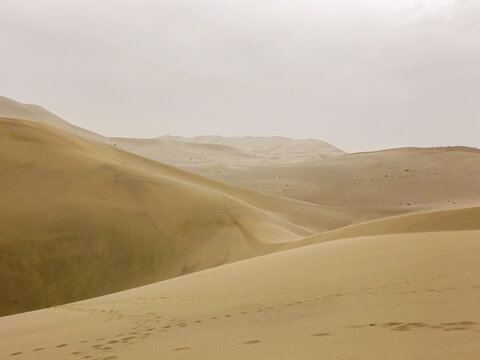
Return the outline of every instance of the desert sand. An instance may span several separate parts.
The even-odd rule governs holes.
[[[342,240],[308,246],[242,261],[103,297],[43,310],[1,318],[0,346],[2,359],[199,359],[393,359],[477,359],[479,355],[480,318],[478,308],[480,292],[479,231],[402,234]]]
[[[364,359],[478,359],[480,352],[480,150],[462,147],[393,149],[369,153],[347,154],[324,141],[280,138],[224,138],[216,136],[186,138],[167,136],[151,139],[108,138],[77,127],[38,106],[22,104],[4,97],[0,99],[0,328],[0,359]]]

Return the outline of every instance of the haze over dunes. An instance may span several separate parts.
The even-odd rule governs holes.
[[[74,126],[40,107],[0,97],[0,315],[13,315],[0,318],[0,359],[155,359],[159,358],[220,359],[364,358],[373,359],[398,358],[477,359],[480,324],[478,309],[480,262],[480,150],[465,147],[409,148],[350,154],[320,140],[282,138],[201,136],[192,138],[166,136],[150,139],[109,138]]]

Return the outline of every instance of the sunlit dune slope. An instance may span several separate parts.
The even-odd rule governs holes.
[[[322,242],[346,238],[387,234],[404,234],[411,233],[472,230],[480,230],[480,206],[463,208],[436,210],[423,212],[390,217],[348,226],[314,235],[305,238],[294,242],[288,242],[281,250],[314,244]]]
[[[457,231],[379,236],[334,241],[249,259],[119,293],[44,310],[0,318],[0,357],[7,359],[34,359],[38,360],[58,358],[127,359],[307,359],[451,359],[474,360],[480,356],[478,341],[480,326],[478,299],[480,295],[480,231]]]

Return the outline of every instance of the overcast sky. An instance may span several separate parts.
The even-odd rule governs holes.
[[[0,94],[20,101],[42,105],[70,122],[108,136],[153,137],[165,134],[189,136],[208,134],[265,136],[276,135],[300,138],[319,138],[350,152],[405,146],[461,145],[480,146],[480,0],[470,0],[123,0],[0,0]]]

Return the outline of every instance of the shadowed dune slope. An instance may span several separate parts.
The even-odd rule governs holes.
[[[172,358],[177,359],[337,359],[453,359],[474,360],[480,357],[478,342],[480,327],[478,300],[480,293],[480,231],[459,231],[378,236],[343,240],[309,246],[245,260],[127,291],[68,305],[0,318],[0,357],[6,359],[45,360],[55,358],[86,358],[107,360]]]

